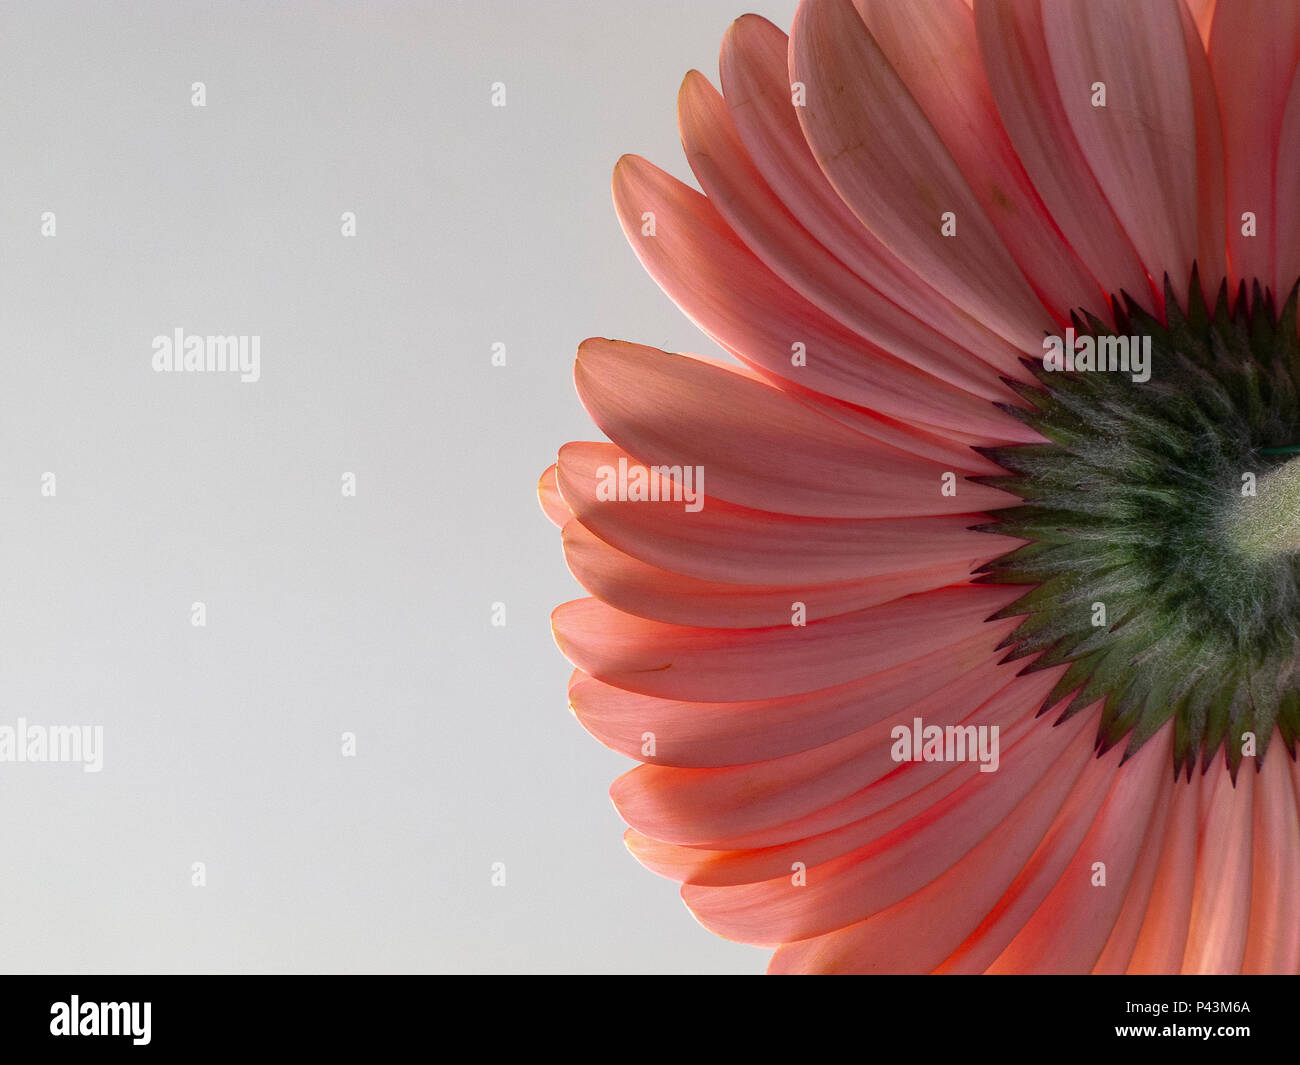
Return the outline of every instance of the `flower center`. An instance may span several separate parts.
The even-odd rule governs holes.
[[[1114,303],[1115,330],[1090,315],[1077,316],[1066,338],[1048,338],[1042,363],[1030,363],[1040,387],[1014,385],[1026,405],[1005,408],[1041,433],[1048,443],[984,449],[1009,474],[982,480],[1021,496],[1022,505],[998,512],[985,528],[1031,541],[985,566],[980,581],[1031,585],[1026,594],[994,617],[1024,617],[1007,641],[1008,660],[1037,655],[1024,671],[1067,665],[1040,713],[1073,694],[1062,719],[1104,698],[1097,745],[1104,753],[1127,737],[1126,759],[1170,720],[1174,721],[1173,769],[1190,775],[1198,757],[1206,769],[1222,748],[1234,778],[1243,756],[1262,756],[1276,728],[1292,753],[1300,727],[1300,460],[1300,346],[1296,332],[1297,288],[1279,314],[1269,293],[1256,284],[1230,299],[1225,282],[1211,311],[1193,274],[1187,310],[1180,308],[1166,281],[1166,320],[1162,323],[1129,298]],[[1137,355],[1121,370],[1115,355],[1136,345],[1150,363],[1143,368]]]

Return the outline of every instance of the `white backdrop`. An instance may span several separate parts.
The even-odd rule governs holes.
[[[636,151],[686,179],[673,107],[681,75],[694,66],[716,79],[716,53],[735,0],[389,3],[28,3],[0,4],[0,535],[0,725],[102,725],[103,771],[89,774],[74,764],[0,764],[0,951],[5,971],[762,971],[766,952],[722,942],[696,925],[671,884],[640,868],[626,852],[606,788],[630,763],[588,738],[565,708],[568,668],[549,636],[549,610],[581,594],[534,499],[535,480],[566,440],[598,437],[573,396],[570,365],[579,340],[599,334],[680,350],[716,352],[642,273],[613,216],[608,183],[617,156]],[[191,334],[260,336],[261,377],[152,371],[152,338],[180,328]],[[786,27],[795,2],[782,0],[756,9]],[[492,603],[506,604],[506,627],[489,625]],[[492,863],[505,862],[506,886],[491,886]],[[506,107],[491,106],[492,83],[506,85]],[[489,364],[496,342],[506,344],[506,367]],[[347,211],[356,213],[356,237],[340,233]]]

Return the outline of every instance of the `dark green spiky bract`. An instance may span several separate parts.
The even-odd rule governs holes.
[[[1090,315],[1074,318],[1077,335],[1152,336],[1151,377],[1141,384],[1124,372],[1050,372],[1026,359],[1043,387],[1012,384],[1027,405],[1006,407],[1050,442],[983,450],[1010,474],[980,479],[1022,497],[1023,505],[996,512],[985,529],[1031,541],[984,567],[980,581],[1036,586],[995,617],[1025,617],[1007,641],[1009,660],[1037,654],[1026,671],[1070,663],[1041,712],[1072,695],[1061,720],[1104,697],[1097,747],[1104,752],[1128,737],[1126,759],[1173,717],[1175,774],[1210,765],[1222,747],[1235,780],[1246,732],[1253,732],[1261,759],[1276,726],[1293,758],[1300,727],[1300,559],[1292,554],[1247,558],[1224,535],[1225,516],[1242,494],[1244,472],[1262,476],[1293,456],[1265,451],[1300,444],[1300,347],[1297,343],[1295,287],[1279,316],[1268,290],[1242,285],[1234,301],[1222,284],[1211,313],[1194,272],[1186,312],[1175,301],[1166,279],[1165,323],[1126,298],[1113,301],[1114,330]],[[1105,604],[1105,623],[1094,627],[1096,603]]]

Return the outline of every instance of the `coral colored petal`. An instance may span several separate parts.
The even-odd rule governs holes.
[[[786,944],[775,953],[768,971],[775,973],[835,973],[916,974],[931,972],[975,931],[1027,862],[1091,756],[1086,730],[1057,760],[1019,804],[982,842],[941,876],[902,901],[864,921],[817,938]]]
[[[1242,973],[1294,973],[1300,964],[1300,897],[1296,894],[1300,879],[1300,822],[1297,811],[1297,799],[1286,755],[1276,744],[1262,764],[1256,783],[1254,818],[1254,859],[1250,916],[1245,953],[1241,968]]]
[[[1145,270],[1088,166],[1062,165],[1062,160],[1081,158],[1081,152],[1060,99],[1047,50],[1039,0],[981,0],[973,7],[979,44],[990,85],[1001,119],[1020,159],[1056,223],[1108,295],[1125,291],[1142,300],[1161,295],[1152,291]]]
[[[1020,932],[1026,923],[1059,882],[1061,876],[1085,835],[1113,780],[1120,753],[1115,749],[1103,758],[1091,758],[1078,776],[1047,832],[1011,885],[968,939],[934,971],[945,974],[975,974],[985,972]],[[1093,740],[1099,707],[1088,714],[1093,727],[1082,731],[1080,736]]]
[[[1228,774],[1219,768],[1213,783],[1207,820],[1203,823],[1198,844],[1195,889],[1182,968],[1183,974],[1203,974],[1238,971],[1244,955],[1251,904],[1255,770],[1254,758],[1245,758],[1235,785]]]
[[[945,496],[943,470],[940,465],[871,440],[757,382],[706,363],[632,344],[592,338],[581,345],[574,373],[579,396],[591,417],[616,443],[645,465],[702,468],[703,480],[697,486],[709,494],[743,506],[798,515],[836,517],[887,517],[923,513],[965,513],[1015,505],[1017,496],[967,481]]]
[[[630,840],[635,857],[649,868],[663,876],[696,885],[733,886],[783,878],[796,860],[809,867],[825,863],[871,844],[918,816],[982,774],[975,762],[904,763],[851,796],[812,815],[740,836],[726,835],[698,845],[674,845],[637,833]],[[1000,673],[981,674],[964,690],[945,687],[924,697],[887,721],[886,728],[867,730],[885,735],[899,724],[911,728],[916,716],[933,725],[998,726],[1000,749],[1009,750],[1040,729],[1034,711],[1050,686],[1020,683],[1004,666]],[[855,817],[827,819],[826,814],[856,806]],[[864,750],[881,743],[876,736],[864,736]],[[839,751],[858,741],[857,735],[835,745]]]
[[[1127,970],[1131,974],[1171,974],[1179,972],[1186,944],[1194,890],[1200,794],[1208,784],[1198,774],[1191,782],[1176,781],[1170,815],[1161,848],[1157,871],[1144,921]]]
[[[1300,276],[1300,180],[1296,179],[1300,171],[1300,68],[1298,68],[1290,87],[1278,136],[1275,171],[1276,237],[1274,252],[1276,256],[1275,290],[1280,300],[1284,300],[1291,287]]]
[[[1105,946],[1093,970],[1097,975],[1123,975],[1129,967],[1148,912],[1164,839],[1168,828],[1176,788],[1181,786],[1162,770],[1163,784],[1142,843],[1137,866],[1128,887],[1123,908],[1117,919]]]
[[[1167,272],[1179,298],[1185,298],[1187,281],[1200,247],[1198,181],[1211,179],[1198,173],[1197,98],[1183,29],[1181,0],[1153,0],[1142,4],[1125,0],[1061,0],[1043,6],[1044,31],[1062,102],[1083,154],[1157,286]],[[1106,106],[1093,106],[1097,82],[1105,85]]]
[[[1218,0],[1184,0],[1193,18],[1198,34],[1206,48],[1208,47],[1212,22]]]
[[[733,232],[707,198],[638,156],[624,156],[614,169],[613,188],[615,206],[629,243],[646,269],[672,299],[703,331],[742,359],[813,390],[913,423],[933,428],[981,433],[993,438],[1014,431],[1015,420],[982,399],[888,354],[810,303],[764,265]],[[797,345],[803,345],[803,364],[796,363]]]
[[[1300,7],[1291,0],[1233,0],[1216,6],[1210,40],[1209,57],[1218,92],[1226,150],[1228,243],[1233,276],[1237,281],[1257,278],[1277,291],[1279,282],[1289,288],[1296,278],[1279,278],[1275,272],[1275,249],[1279,236],[1285,236],[1275,210],[1275,178],[1294,187],[1295,172],[1274,171],[1272,163],[1276,156],[1284,111],[1300,54]],[[1244,212],[1255,214],[1257,235],[1242,235]]]
[[[735,702],[695,702],[661,699],[619,689],[576,671],[569,690],[570,705],[583,726],[603,743],[624,754],[661,765],[703,768],[753,763],[792,754],[831,742],[868,725],[875,717],[900,711],[993,658],[997,643],[1015,626],[1012,621],[989,623],[973,635],[909,663],[835,687],[789,697]],[[653,759],[645,755],[646,731],[656,737]]]
[[[993,533],[971,531],[970,526],[988,520],[984,515],[942,515],[911,518],[820,519],[748,509],[706,496],[702,510],[687,513],[683,503],[599,499],[600,469],[615,469],[622,452],[611,444],[570,443],[560,450],[558,484],[569,509],[602,541],[652,566],[699,579],[735,585],[819,585],[963,564],[969,573],[983,563],[1018,547],[1023,541]]]
[[[971,8],[960,0],[854,0],[857,8],[874,41],[897,73],[969,183],[970,189],[1025,277],[1029,280],[1045,305],[1059,312],[1084,305],[1097,313],[1104,311],[1106,294],[1079,259],[1046,210],[1002,126],[980,55]]]
[[[853,8],[842,0],[806,0],[797,11],[791,37],[790,78],[807,86],[806,106],[798,109],[800,120],[816,159],[842,198],[873,233],[930,284],[943,289],[956,304],[1026,352],[1040,351],[1043,331],[1054,329],[1053,320],[1021,273],[948,150]],[[953,235],[943,235],[944,215],[951,213],[957,227]]]
[[[1083,974],[1093,969],[1121,912],[1128,887],[1139,860],[1139,853],[1163,783],[1167,781],[1173,729],[1170,722],[1113,775],[1111,786],[1087,833],[1049,895],[987,971],[991,973],[1043,974]]]
[[[1191,13],[1184,4],[1179,9],[1192,86],[1196,126],[1197,152],[1197,193],[1198,263],[1204,296],[1215,298],[1218,280],[1228,275],[1226,197],[1226,169],[1222,128],[1217,90],[1208,58]]]
[[[865,228],[832,187],[808,147],[793,103],[789,73],[789,39],[783,31],[758,15],[745,15],[733,22],[724,39],[719,64],[725,101],[744,145],[767,184],[804,228],[846,267],[903,310],[966,349],[983,362],[1016,379],[1028,379],[1017,348],[950,302],[946,295],[923,280]]]
[[[990,586],[965,586],[939,590],[807,625],[753,630],[707,629],[668,625],[623,614],[590,598],[558,606],[551,617],[554,634],[562,652],[577,668],[611,684],[662,698],[715,701],[769,698],[820,690],[916,659],[974,631],[991,614],[1020,596],[1022,589]]]
[[[758,371],[756,376],[802,404],[849,427],[875,441],[942,464],[947,468],[972,473],[997,476],[1005,473],[1004,469],[971,449],[990,445],[988,437],[948,429],[942,436],[922,428],[885,417],[875,412],[822,395],[766,372]],[[1042,443],[1047,441],[1029,427],[1022,425],[1015,435],[1008,434],[1000,443]],[[1033,433],[1035,439],[1025,439]]]
[[[741,585],[703,581],[655,567],[609,545],[576,520],[564,527],[563,546],[570,571],[590,594],[625,613],[678,625],[724,628],[756,628],[790,624],[796,616],[808,622],[851,612],[968,580],[973,566],[965,562],[931,566],[921,570],[821,585]]]
[[[630,826],[653,838],[692,846],[731,847],[736,840],[804,818],[859,792],[901,768],[891,757],[892,730],[902,723],[910,728],[915,717],[935,725],[957,724],[1014,681],[1014,667],[1000,666],[991,655],[967,674],[922,698],[913,698],[901,708],[871,705],[863,710],[859,729],[831,743],[784,757],[754,764],[702,770],[645,764],[619,778],[611,793],[619,813]],[[907,767],[916,793],[953,769],[943,763],[936,762]],[[805,861],[827,860],[823,857],[806,856]]]
[[[721,95],[699,72],[692,72],[684,79],[678,98],[678,120],[687,157],[703,191],[731,227],[764,263],[802,296],[863,337],[904,362],[990,401],[1017,402],[1017,395],[1000,381],[996,371],[884,298],[832,256],[789,213],[766,184],[743,147]]]
[[[553,464],[544,471],[539,480],[537,490],[540,505],[548,519],[558,527],[563,528],[572,517],[572,513],[564,502],[560,494],[556,479],[558,464]]]
[[[857,822],[879,823],[882,818],[889,822],[896,807],[904,807],[945,774],[942,763],[905,763],[901,768],[846,798],[805,817],[754,833],[732,843],[733,847],[764,848],[851,829]],[[1006,727],[1007,746],[1020,740],[1024,724],[1037,727],[1031,711],[1038,709],[1064,671],[1064,667],[1057,667],[1019,678],[992,698],[979,712]]]
[[[1002,754],[1002,766],[996,773],[978,774],[921,814],[866,847],[820,865],[808,865],[806,884],[796,885],[789,876],[760,883],[728,887],[685,886],[681,894],[700,922],[718,934],[747,943],[774,944],[807,938],[862,920],[915,892],[956,863],[1013,810],[1069,744],[1083,732],[1077,718],[1055,729],[1044,718],[1026,738]]]

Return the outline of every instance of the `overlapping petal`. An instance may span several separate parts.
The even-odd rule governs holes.
[[[977,569],[1024,543],[978,527],[1019,500],[981,480],[1000,470],[981,448],[1043,441],[1011,413],[1028,358],[1081,307],[1103,316],[1121,291],[1161,310],[1166,276],[1181,304],[1195,263],[1210,295],[1219,279],[1254,279],[1282,292],[1300,275],[1300,15],[1283,0],[802,0],[790,36],[755,15],[738,18],[722,41],[719,93],[700,72],[688,73],[678,97],[679,128],[699,192],[635,156],[617,164],[614,203],[633,249],[670,297],[741,365],[596,338],[583,343],[574,375],[581,400],[610,443],[567,443],[537,486],[573,574],[592,596],[555,610],[555,639],[575,667],[568,698],[578,721],[602,742],[640,763],[611,788],[631,852],[650,870],[683,883],[683,899],[705,926],[728,938],[775,947],[771,972],[1295,972],[1300,965],[1300,771],[1280,748],[1239,771],[1171,776],[1172,723],[1126,758],[1123,745],[1097,751],[1100,702],[1062,720],[1055,689],[1067,667],[1000,660],[1016,620],[992,617],[1026,589],[972,580]],[[899,760],[895,730],[923,721],[943,727],[999,730],[999,762]],[[700,500],[611,498],[600,486],[620,463],[704,473]],[[1245,210],[1255,212],[1257,237],[1240,231]]]

